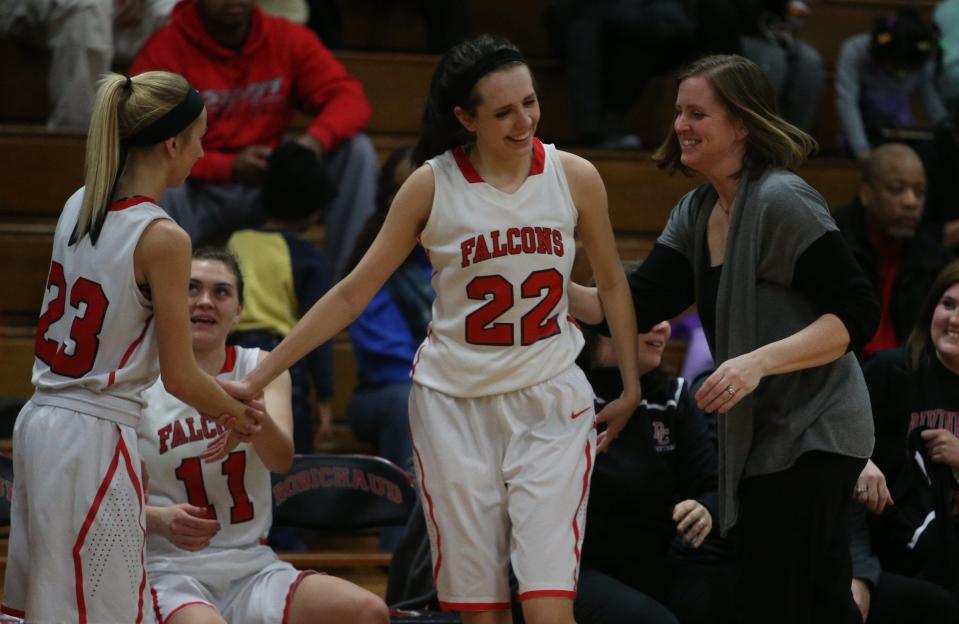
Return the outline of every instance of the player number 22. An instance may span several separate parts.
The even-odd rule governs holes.
[[[487,300],[486,304],[469,314],[465,320],[466,341],[471,344],[497,346],[511,346],[515,345],[514,324],[505,322],[496,322],[497,318],[514,306],[513,284],[501,275],[476,276],[466,287],[467,295],[472,300]],[[563,296],[564,280],[562,274],[554,268],[531,272],[520,286],[520,298],[527,299],[543,296],[541,300],[519,320],[521,345],[526,346],[559,333],[560,329],[556,314],[551,314]]]

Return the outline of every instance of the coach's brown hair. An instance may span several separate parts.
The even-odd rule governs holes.
[[[784,120],[778,113],[774,92],[766,77],[755,63],[739,55],[711,55],[695,61],[679,74],[677,85],[689,78],[699,76],[708,81],[717,99],[723,106],[730,119],[742,122],[748,130],[743,168],[734,175],[738,177],[745,171],[752,177],[757,177],[767,168],[796,169],[818,146],[811,136]],[[671,173],[677,170],[689,175],[693,172],[681,162],[681,150],[675,128],[672,124],[665,140],[652,157],[659,167],[666,169]]]

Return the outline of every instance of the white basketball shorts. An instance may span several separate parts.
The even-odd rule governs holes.
[[[9,549],[2,610],[32,623],[86,622],[91,623],[153,622],[144,560],[145,514],[140,462],[135,429],[73,410],[28,402],[16,421],[13,441],[15,474]]]
[[[594,394],[582,371],[576,365],[540,384],[504,394],[468,399],[453,397],[414,383],[410,397],[410,421],[416,467],[432,550],[434,578],[443,610],[480,611],[509,609],[510,599],[507,571],[510,562],[519,583],[519,600],[546,596],[575,598],[590,476],[595,455]]]
[[[155,556],[151,553],[148,561],[149,579],[154,592],[157,622],[166,623],[179,609],[192,604],[208,604],[221,614],[226,621],[235,624],[258,624],[266,622],[286,622],[293,595],[301,579],[314,572],[297,570],[290,564],[280,560],[271,548],[265,545],[258,545],[248,548],[208,549],[198,552],[181,551],[183,555],[167,556]]]

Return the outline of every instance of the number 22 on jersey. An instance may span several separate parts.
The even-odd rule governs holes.
[[[484,305],[466,316],[465,323],[466,340],[469,344],[496,346],[515,346],[515,324],[495,320],[514,306],[513,284],[500,274],[474,277],[466,286],[468,299],[488,301]],[[560,329],[556,314],[551,314],[563,297],[564,279],[560,272],[552,268],[531,272],[520,285],[520,295],[521,299],[543,298],[520,318],[520,345],[526,346],[559,333]]]

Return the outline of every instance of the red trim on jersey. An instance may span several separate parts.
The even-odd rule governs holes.
[[[109,373],[107,387],[111,386],[115,383],[116,373],[123,368],[143,340],[154,315],[150,315],[145,321],[143,329],[137,338],[129,345],[122,358],[117,368]]]
[[[420,359],[421,352],[425,347],[428,343],[432,332],[431,330],[431,326],[428,326],[427,329],[426,340],[423,341],[417,349],[414,358],[411,368],[410,376],[411,378],[415,375],[415,371]]]
[[[581,327],[577,320],[571,315],[567,313],[567,319],[572,325],[578,329],[581,329]]]
[[[589,483],[591,472],[592,457],[591,452],[591,443],[587,441],[585,449],[586,463],[586,469],[584,473],[582,490],[580,500],[573,517],[572,525],[574,536],[574,553],[578,566],[580,559],[580,550],[579,546],[580,540],[580,528],[578,524],[579,512],[583,505],[587,497],[589,490]]]
[[[467,182],[471,184],[485,182],[478,172],[475,169],[469,159],[464,146],[461,145],[453,148],[452,153],[454,159]],[[529,174],[530,176],[542,174],[545,169],[545,149],[542,143],[538,138],[534,137],[533,139],[531,164]]]
[[[317,573],[311,570],[307,570],[305,571],[301,571],[296,578],[291,584],[286,596],[284,606],[281,624],[287,624],[288,622],[294,594],[299,585],[305,577]]]
[[[469,159],[463,145],[453,148],[452,153],[454,159],[467,182],[471,184],[484,182],[483,179],[475,169]]]
[[[25,618],[25,611],[18,610],[13,608],[6,605],[0,605],[0,613],[1,613],[22,619]]]
[[[146,196],[138,195],[121,199],[111,204],[108,210],[111,211],[120,211],[144,203],[148,203],[157,204],[156,200]]]
[[[236,347],[232,345],[226,345],[226,356],[223,365],[218,374],[228,373],[233,371],[236,365],[237,357]]]
[[[185,608],[189,606],[198,605],[203,605],[208,607],[218,613],[215,606],[207,602],[203,601],[189,601],[191,602],[184,603],[176,607],[166,618],[161,621],[161,624],[165,624],[170,621],[176,613]]]
[[[446,612],[455,611],[481,612],[484,611],[499,611],[511,609],[511,604],[508,602],[474,603],[458,602],[450,602],[438,601],[441,610]]]
[[[442,565],[442,541],[439,527],[436,521],[433,501],[426,484],[426,477],[421,458],[415,443],[412,439],[412,431],[411,433],[411,443],[415,457],[419,466],[419,470],[421,478],[421,485],[424,497],[426,501],[428,510],[428,516],[434,527],[436,536],[436,544],[437,556],[433,571],[434,585]]]
[[[517,594],[517,598],[520,602],[530,599],[552,597],[574,599],[576,596],[576,591],[562,590],[535,590]]]
[[[533,142],[533,151],[531,165],[529,174],[530,176],[542,174],[545,169],[545,149],[542,143],[538,138],[534,137]]]

